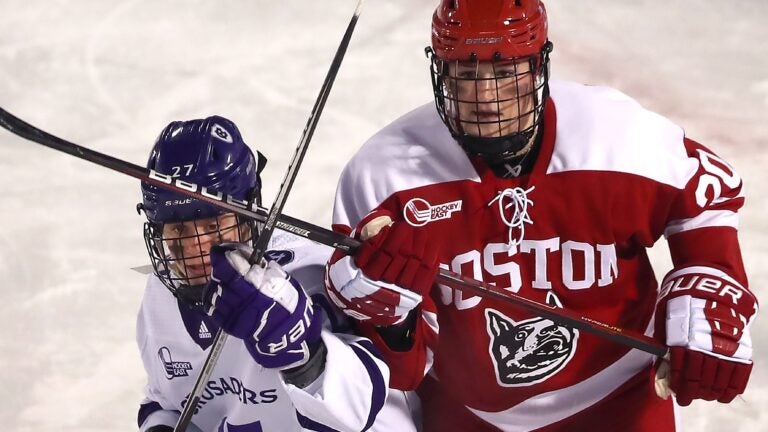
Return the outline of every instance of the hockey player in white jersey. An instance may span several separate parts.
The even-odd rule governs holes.
[[[247,261],[259,229],[254,222],[223,211],[215,206],[142,182],[143,202],[137,207],[148,216],[143,233],[155,273],[149,276],[137,323],[137,340],[148,379],[138,417],[141,432],[170,432],[178,420],[219,328],[236,337],[229,338],[205,387],[188,431],[259,432],[314,430],[415,430],[407,409],[401,410],[390,397],[387,416],[379,416],[375,428],[371,428],[385,403],[389,371],[367,339],[344,333],[344,320],[335,313],[323,295],[323,268],[332,250],[278,231],[271,240],[265,263],[251,266]],[[162,131],[150,154],[148,168],[187,183],[231,196],[244,204],[260,202],[260,172],[267,160],[259,153],[253,154],[232,122],[218,115],[199,120],[172,122]]]

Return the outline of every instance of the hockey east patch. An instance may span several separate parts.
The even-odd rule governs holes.
[[[164,369],[165,375],[168,380],[179,377],[184,377],[189,376],[189,372],[192,368],[191,362],[179,361],[172,361],[170,349],[164,346],[158,350],[159,358]]]
[[[488,308],[485,312],[487,331],[490,337],[489,353],[494,366],[498,384],[505,387],[527,386],[547,380],[565,367],[574,355],[578,338],[578,330],[560,326],[548,319],[537,317],[516,322],[499,311]]]
[[[421,198],[413,198],[406,203],[403,209],[403,215],[406,222],[415,227],[423,226],[431,222],[450,218],[456,212],[461,211],[463,201],[459,200],[433,205],[427,201]]]

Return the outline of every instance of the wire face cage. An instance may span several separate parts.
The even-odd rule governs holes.
[[[436,106],[440,116],[454,137],[458,139],[468,152],[503,159],[512,157],[530,143],[542,121],[545,101],[548,95],[548,68],[551,43],[547,43],[538,55],[508,58],[496,55],[493,60],[483,61],[471,56],[465,60],[444,60],[435,55],[431,48],[427,48]]]
[[[144,227],[144,238],[154,271],[163,284],[177,297],[189,304],[200,305],[203,289],[210,279],[211,272],[210,263],[210,250],[212,246],[226,242],[253,243],[258,231],[255,222],[232,213],[225,213],[217,216],[186,221],[161,223],[145,222]]]

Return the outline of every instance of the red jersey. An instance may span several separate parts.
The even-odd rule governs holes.
[[[531,173],[517,178],[498,178],[482,160],[469,158],[450,135],[431,104],[412,111],[374,135],[349,162],[342,175],[335,202],[334,223],[353,227],[372,210],[383,210],[443,241],[442,267],[544,303],[571,309],[600,322],[652,335],[658,285],[646,252],[663,234],[667,237],[675,267],[694,264],[716,267],[747,286],[737,240],[737,211],[743,204],[742,182],[729,165],[709,150],[684,136],[684,130],[613,89],[552,81],[550,98],[546,105],[541,147]],[[437,284],[424,304],[410,352],[393,352],[364,325],[362,331],[377,341],[392,369],[391,387],[418,390],[423,400],[424,430],[674,430],[673,403],[656,397],[651,379],[654,356],[538,317],[503,301],[468,295]]]

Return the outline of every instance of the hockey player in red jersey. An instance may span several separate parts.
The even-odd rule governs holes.
[[[737,212],[744,202],[743,183],[731,166],[710,150],[686,136],[681,128],[614,89],[550,80],[546,10],[539,0],[442,0],[433,17],[430,56],[435,102],[413,110],[374,135],[348,163],[339,182],[334,211],[334,225],[363,240],[363,247],[352,257],[336,252],[328,264],[327,287],[330,298],[359,324],[360,332],[373,339],[390,363],[392,387],[418,390],[422,398],[425,431],[523,431],[673,431],[678,429],[673,400],[659,397],[653,385],[657,366],[670,367],[664,378],[682,407],[697,398],[728,403],[744,391],[752,368],[750,328],[758,303],[748,288],[737,237]],[[439,266],[552,306],[571,309],[598,321],[650,335],[670,347],[669,364],[646,353],[540,318],[501,300],[468,295],[433,282]],[[673,264],[658,284],[646,252],[663,235],[668,241]]]

